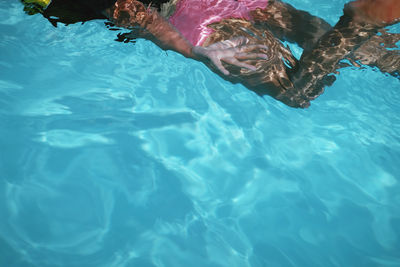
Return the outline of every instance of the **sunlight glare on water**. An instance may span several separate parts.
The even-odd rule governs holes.
[[[101,20],[55,28],[40,16],[26,16],[17,0],[0,0],[0,267],[96,266],[113,267],[197,266],[202,267],[327,266],[400,266],[400,116],[400,80],[370,68],[341,70],[336,83],[305,110],[290,108],[269,97],[260,98],[240,85],[232,85],[211,72],[203,65],[173,52],[162,51],[149,41],[139,40],[134,44],[115,42],[116,32],[107,30]],[[287,2],[324,18],[332,25],[338,19],[345,1],[293,0]]]

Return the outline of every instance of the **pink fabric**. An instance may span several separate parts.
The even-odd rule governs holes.
[[[213,31],[213,30],[206,26],[212,23],[218,22],[224,19],[231,18],[242,18],[247,20],[251,20],[250,11],[259,8],[266,8],[269,0],[237,0],[239,1],[231,0],[180,0],[177,5],[176,10],[169,20],[182,34],[186,38],[194,45],[201,45]]]

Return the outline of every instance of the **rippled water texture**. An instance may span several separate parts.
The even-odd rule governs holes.
[[[231,85],[210,72],[205,66],[172,52],[164,52],[149,42],[140,40],[135,45],[115,42],[116,33],[108,30],[101,21],[54,28],[40,16],[25,17],[17,0],[0,0],[0,266],[9,267],[156,267],[178,267],[351,266],[400,266],[400,80],[370,68],[341,70],[338,81],[306,110],[292,109],[268,97],[261,98],[239,85]],[[333,24],[340,15],[344,0],[322,2],[293,0],[292,4],[323,17]]]

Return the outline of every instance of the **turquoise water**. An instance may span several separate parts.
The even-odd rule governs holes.
[[[170,267],[359,266],[400,266],[400,80],[370,68],[341,70],[337,82],[305,110],[292,109],[268,97],[260,98],[240,85],[233,85],[216,76],[203,65],[172,52],[162,51],[148,41],[140,40],[135,44],[125,44],[114,41],[116,33],[108,30],[101,21],[55,28],[39,16],[25,17],[17,0],[0,0],[0,267],[7,267],[156,267]],[[326,1],[286,1],[324,18],[333,24],[340,15],[344,0]]]

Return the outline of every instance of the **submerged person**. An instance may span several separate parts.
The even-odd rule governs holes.
[[[96,19],[108,19],[117,26],[134,30],[136,36],[151,40],[164,49],[171,49],[191,58],[205,62],[229,81],[242,83],[250,89],[261,95],[268,94],[292,107],[308,107],[309,103],[323,92],[324,87],[332,84],[335,79],[334,73],[340,66],[341,60],[348,59],[353,62],[359,62],[377,67],[393,75],[399,75],[400,57],[398,51],[388,51],[381,45],[394,46],[399,39],[399,34],[377,34],[384,27],[398,22],[400,18],[400,0],[358,0],[345,5],[344,14],[333,28],[322,19],[296,9],[289,5],[277,0],[164,0],[159,1],[113,0],[22,0],[28,13],[41,13],[55,25],[59,22],[68,24]],[[288,48],[283,46],[280,40],[285,40],[299,44],[304,50],[301,60],[296,60]]]

